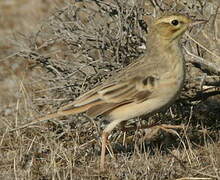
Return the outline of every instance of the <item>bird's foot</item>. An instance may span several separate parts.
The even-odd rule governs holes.
[[[171,134],[179,136],[179,135],[176,130],[173,129],[184,129],[184,125],[174,125],[160,124],[162,125],[158,125],[152,126],[147,129],[146,129],[144,138],[142,139],[151,139],[158,134],[159,131],[161,130]]]
[[[161,124],[155,123],[153,124],[147,125],[135,126],[129,127],[125,127],[123,123],[122,126],[122,131],[126,132],[132,130],[146,129],[145,130],[145,135],[144,137],[145,141],[147,139],[151,139],[157,135],[161,130],[171,134],[179,136],[177,135],[179,135],[176,130],[173,129],[184,129],[184,125],[175,125]]]

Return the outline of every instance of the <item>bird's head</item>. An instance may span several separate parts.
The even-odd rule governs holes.
[[[189,18],[183,15],[176,14],[178,15],[172,15],[164,16],[156,20],[153,24],[153,29],[152,29],[161,39],[165,39],[169,41],[172,41],[179,38],[193,23],[193,21]]]

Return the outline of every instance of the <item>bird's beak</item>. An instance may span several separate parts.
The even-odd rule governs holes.
[[[207,23],[209,21],[207,20],[192,20],[194,21],[190,22],[189,26],[192,27],[196,25],[203,24]]]

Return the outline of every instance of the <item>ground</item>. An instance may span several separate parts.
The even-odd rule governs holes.
[[[2,0],[0,4],[1,25],[0,32],[0,128],[0,179],[156,179],[220,179],[220,110],[219,85],[215,87],[206,85],[201,86],[201,80],[206,74],[207,78],[219,79],[219,72],[205,72],[192,63],[192,56],[214,63],[219,67],[220,57],[220,24],[219,5],[217,1],[200,1],[186,0],[174,1],[170,0],[158,1],[119,1],[114,0],[96,1],[62,1],[42,0],[37,2],[33,0]],[[187,80],[183,92],[174,105],[168,109],[149,118],[143,117],[132,120],[127,126],[143,123],[147,124],[162,123],[177,125],[184,124],[185,130],[177,130],[177,135],[159,131],[154,138],[148,138],[149,129],[125,132],[119,127],[110,135],[105,173],[99,173],[100,149],[101,145],[100,136],[105,123],[103,116],[92,120],[84,114],[54,119],[47,122],[38,123],[26,128],[11,132],[9,130],[31,121],[35,118],[55,111],[62,105],[71,101],[81,93],[86,91],[110,76],[113,71],[123,68],[142,54],[147,47],[147,25],[153,17],[157,17],[167,10],[187,14],[197,19],[206,19],[210,21],[204,26],[199,26],[191,31],[189,37],[184,37],[182,44],[191,54],[184,50],[187,66]],[[216,96],[205,97],[209,93],[213,93]]]

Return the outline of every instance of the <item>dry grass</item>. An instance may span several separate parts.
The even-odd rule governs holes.
[[[162,11],[170,10],[189,14],[196,19],[210,19],[207,25],[195,28],[190,34],[196,42],[185,37],[182,44],[188,51],[210,62],[219,63],[220,51],[220,17],[218,9],[218,3],[214,1],[200,1],[186,0],[174,1],[170,0],[158,1],[138,1],[134,4],[130,1],[120,1],[112,0],[75,2],[71,1],[67,4],[60,5],[49,17],[47,9],[55,6],[54,1],[38,1],[10,1],[16,4],[6,4],[7,0],[0,2],[0,7],[4,7],[3,16],[1,23],[5,27],[0,30],[1,39],[0,46],[1,52],[0,59],[0,97],[0,128],[0,179],[130,179],[191,179],[195,178],[220,179],[220,125],[220,101],[218,95],[196,101],[192,100],[186,100],[188,96],[194,97],[201,94],[200,84],[204,72],[188,63],[192,57],[186,54],[188,69],[187,82],[182,96],[171,108],[148,119],[141,117],[143,123],[150,123],[185,124],[186,128],[184,131],[178,131],[178,136],[168,134],[160,131],[157,136],[150,140],[146,139],[147,130],[132,131],[125,133],[121,131],[120,127],[112,133],[107,158],[107,172],[100,174],[98,170],[100,151],[100,135],[104,125],[103,118],[91,119],[84,114],[76,116],[65,117],[39,124],[14,132],[8,132],[10,129],[30,121],[34,118],[48,113],[73,99],[81,93],[86,91],[110,76],[113,71],[120,69],[128,64],[144,53],[146,46],[147,23],[151,21],[153,15],[158,17]],[[220,92],[218,88],[212,88],[208,91]],[[139,119],[135,119],[129,123],[131,125]],[[32,14],[32,16],[23,16],[27,14]],[[11,32],[12,27],[15,31]]]

